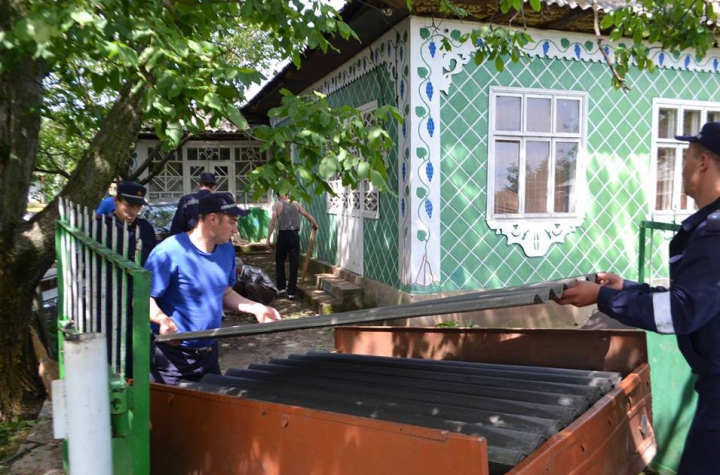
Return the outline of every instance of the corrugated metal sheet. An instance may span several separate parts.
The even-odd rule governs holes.
[[[192,339],[206,339],[255,334],[271,333],[302,329],[316,328],[361,323],[378,322],[416,317],[437,315],[540,304],[560,297],[569,284],[578,280],[595,281],[595,274],[587,275],[515,287],[473,292],[456,296],[424,301],[408,304],[359,310],[293,320],[285,320],[255,325],[244,325],[201,331],[178,333],[157,336],[155,341],[164,342]]]
[[[566,427],[621,381],[620,373],[451,361],[435,361],[324,353],[309,353],[252,365],[247,369],[230,369],[223,375],[208,375],[199,383],[188,383],[183,387],[209,392],[419,426],[487,438],[490,473],[499,474],[506,473],[553,435]]]

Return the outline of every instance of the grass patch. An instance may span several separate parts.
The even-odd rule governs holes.
[[[4,423],[0,423],[0,474],[4,473],[3,461],[15,455],[18,448],[24,441],[34,425],[34,420],[22,420],[17,422]]]

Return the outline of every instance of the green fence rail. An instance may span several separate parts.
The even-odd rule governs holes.
[[[60,199],[60,218],[56,224],[56,250],[58,270],[58,343],[61,350],[66,334],[71,333],[100,332],[105,334],[108,341],[109,398],[112,433],[113,471],[114,475],[150,475],[149,408],[149,350],[150,344],[149,307],[150,274],[139,265],[141,253],[139,249],[135,250],[136,262],[129,260],[130,245],[121,243],[132,243],[131,231],[125,226],[119,229],[113,224],[109,232],[102,218],[97,218],[92,211]],[[61,379],[66,371],[60,351]],[[66,457],[65,462],[67,474],[73,472]]]
[[[677,470],[687,434],[696,406],[696,394],[693,389],[694,376],[678,348],[675,336],[647,332],[648,353],[651,370],[653,421],[658,448],[658,452],[651,465],[652,468],[664,474],[674,474]],[[669,286],[668,245],[671,238],[680,227],[676,224],[644,221],[640,223],[639,238],[639,257],[638,280],[653,285],[660,283]]]

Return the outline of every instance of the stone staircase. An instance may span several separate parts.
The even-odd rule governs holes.
[[[311,285],[306,283],[298,283],[298,293],[313,309],[318,315],[323,315],[359,309],[363,308],[364,295],[363,294],[363,288],[336,275],[329,273],[320,273],[313,276],[315,280],[315,285]]]

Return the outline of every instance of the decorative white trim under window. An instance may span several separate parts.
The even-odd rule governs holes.
[[[343,186],[341,180],[337,176],[327,181],[329,186],[334,190],[335,196],[329,193],[327,195],[327,214],[341,214],[372,219],[379,219],[380,208],[379,191],[374,187],[370,181],[366,179],[359,183],[357,189],[353,190],[348,186]],[[377,107],[377,101],[374,100],[357,108],[362,114],[365,125],[371,125],[372,113]]]
[[[588,95],[584,92],[500,87],[491,87],[488,152],[488,177],[487,222],[490,228],[508,237],[508,244],[519,244],[528,257],[544,256],[553,242],[560,243],[583,222],[584,216],[579,195],[584,185],[585,155],[587,135],[587,109]]]
[[[651,165],[652,175],[650,196],[654,198],[651,202],[651,213],[654,219],[665,221],[681,220],[693,213],[696,207],[693,199],[684,194],[682,180],[683,157],[689,143],[675,140],[675,135],[696,135],[706,122],[720,121],[720,102],[688,101],[669,99],[653,99],[652,142],[652,156]]]

